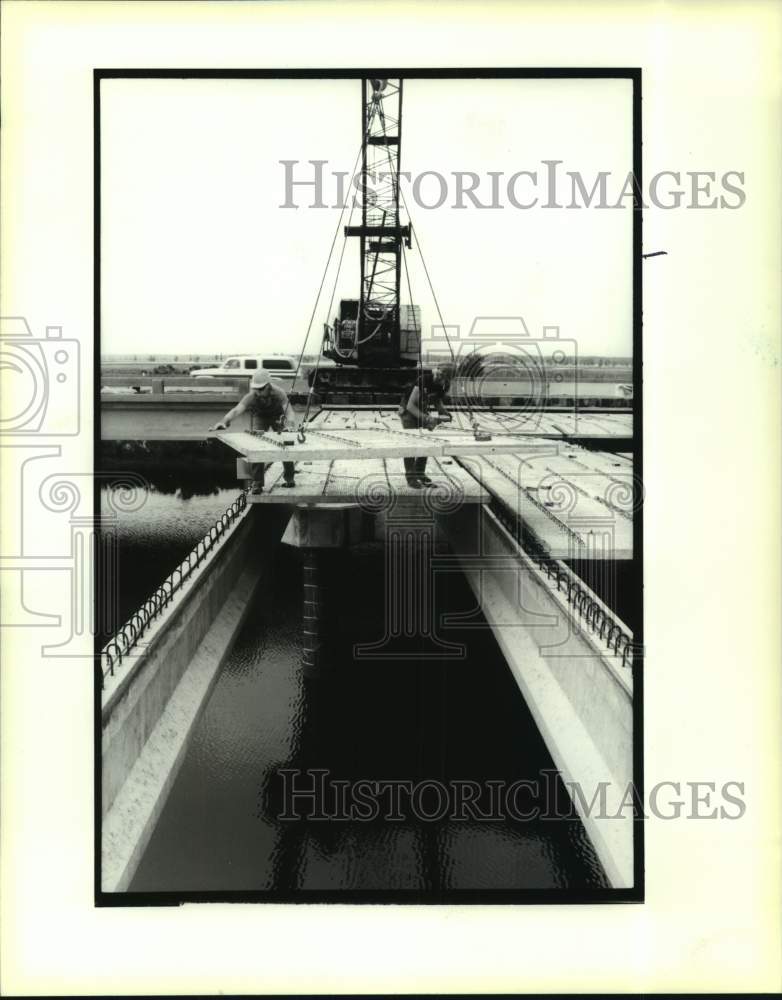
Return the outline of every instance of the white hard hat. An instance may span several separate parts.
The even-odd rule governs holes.
[[[251,377],[250,387],[259,389],[264,387],[272,381],[272,377],[269,372],[263,369],[257,369]]]

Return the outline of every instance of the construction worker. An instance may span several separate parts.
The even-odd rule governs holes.
[[[296,417],[286,393],[279,385],[274,383],[269,372],[259,368],[253,375],[250,384],[250,391],[226,414],[222,420],[210,428],[210,432],[227,429],[233,420],[245,412],[249,412],[252,418],[251,429],[264,431],[271,430],[278,432],[285,430],[295,430],[297,425]],[[263,494],[266,463],[250,463],[250,470],[253,483],[251,490],[252,495]],[[283,462],[284,486],[289,488],[295,486],[294,476],[295,468],[294,462]]]
[[[431,387],[427,389],[422,378],[406,390],[399,405],[398,412],[403,427],[407,429],[421,429],[434,430],[440,423],[452,421],[452,416],[444,405],[444,400],[450,387],[451,376],[449,369],[441,368],[433,371]],[[407,483],[414,489],[432,485],[432,481],[425,473],[427,461],[426,456],[403,459]],[[437,416],[430,415],[427,411],[432,406],[439,412]]]

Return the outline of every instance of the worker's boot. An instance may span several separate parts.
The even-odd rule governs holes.
[[[295,487],[295,463],[291,462],[283,462],[283,473],[284,479],[283,486],[287,488]]]
[[[426,470],[427,458],[426,456],[415,459],[415,473],[420,484],[426,486],[433,485],[433,481],[426,475]]]
[[[250,470],[252,477],[252,484],[250,490],[250,495],[255,496],[263,494],[264,490],[265,474],[265,463],[251,463]]]
[[[416,467],[416,458],[405,458],[403,459],[407,484],[412,488],[417,489],[421,488],[421,483],[418,477]]]

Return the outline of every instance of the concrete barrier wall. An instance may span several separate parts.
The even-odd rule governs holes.
[[[568,699],[617,782],[627,785],[632,779],[632,700],[630,685],[631,672],[626,670],[627,684],[621,682],[617,656],[617,665],[608,665],[609,654],[603,645],[593,644],[588,628],[580,632],[573,609],[558,614],[548,588],[536,582],[534,572],[521,569],[517,571],[497,572],[495,579],[511,606],[521,604],[524,616],[535,631],[536,643],[551,673]],[[482,551],[485,556],[507,556],[510,546],[518,550],[517,544],[497,521],[487,515],[482,521]],[[557,619],[547,626],[543,623],[552,619],[552,608]]]
[[[197,398],[197,394],[193,393],[186,399],[174,399],[149,395],[102,397],[100,405],[101,435],[103,440],[205,440],[208,436],[208,428],[218,422],[235,405],[236,399],[232,397],[219,397],[214,394]],[[231,430],[244,430],[250,427],[250,414],[243,414],[232,425]]]
[[[254,525],[253,508],[248,506],[230,536],[197,570],[197,578],[175,599],[177,603],[170,615],[150,632],[147,645],[138,657],[128,659],[118,667],[118,681],[107,690],[102,711],[102,803],[104,816],[111,806],[208,629],[240,576],[248,558],[252,556]]]
[[[588,634],[575,632],[572,611],[540,580],[533,564],[487,508],[483,508],[480,526],[465,511],[439,520],[470,584],[562,778],[581,789],[573,801],[612,886],[625,889],[633,886],[634,860],[634,834],[632,813],[623,807],[624,793],[633,780],[633,704],[630,677],[624,678],[617,663]]]

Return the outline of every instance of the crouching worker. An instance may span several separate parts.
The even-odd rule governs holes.
[[[277,432],[296,429],[297,423],[295,415],[286,393],[280,386],[273,383],[270,374],[262,369],[253,374],[250,384],[250,391],[226,414],[222,420],[209,429],[211,432],[227,429],[233,420],[247,411],[251,414],[251,429],[264,431],[273,430]],[[250,470],[253,483],[250,493],[257,495],[263,492],[266,463],[250,463]],[[283,462],[284,487],[294,487],[295,462]]]
[[[406,390],[400,402],[398,412],[403,427],[407,429],[421,429],[433,430],[441,423],[451,421],[452,417],[444,405],[444,400],[450,387],[450,375],[447,369],[436,369],[432,376],[431,387],[427,388],[422,378]],[[403,458],[407,483],[414,489],[432,485],[432,481],[426,474],[427,456]],[[437,411],[437,415],[429,415],[428,410],[433,407]]]

